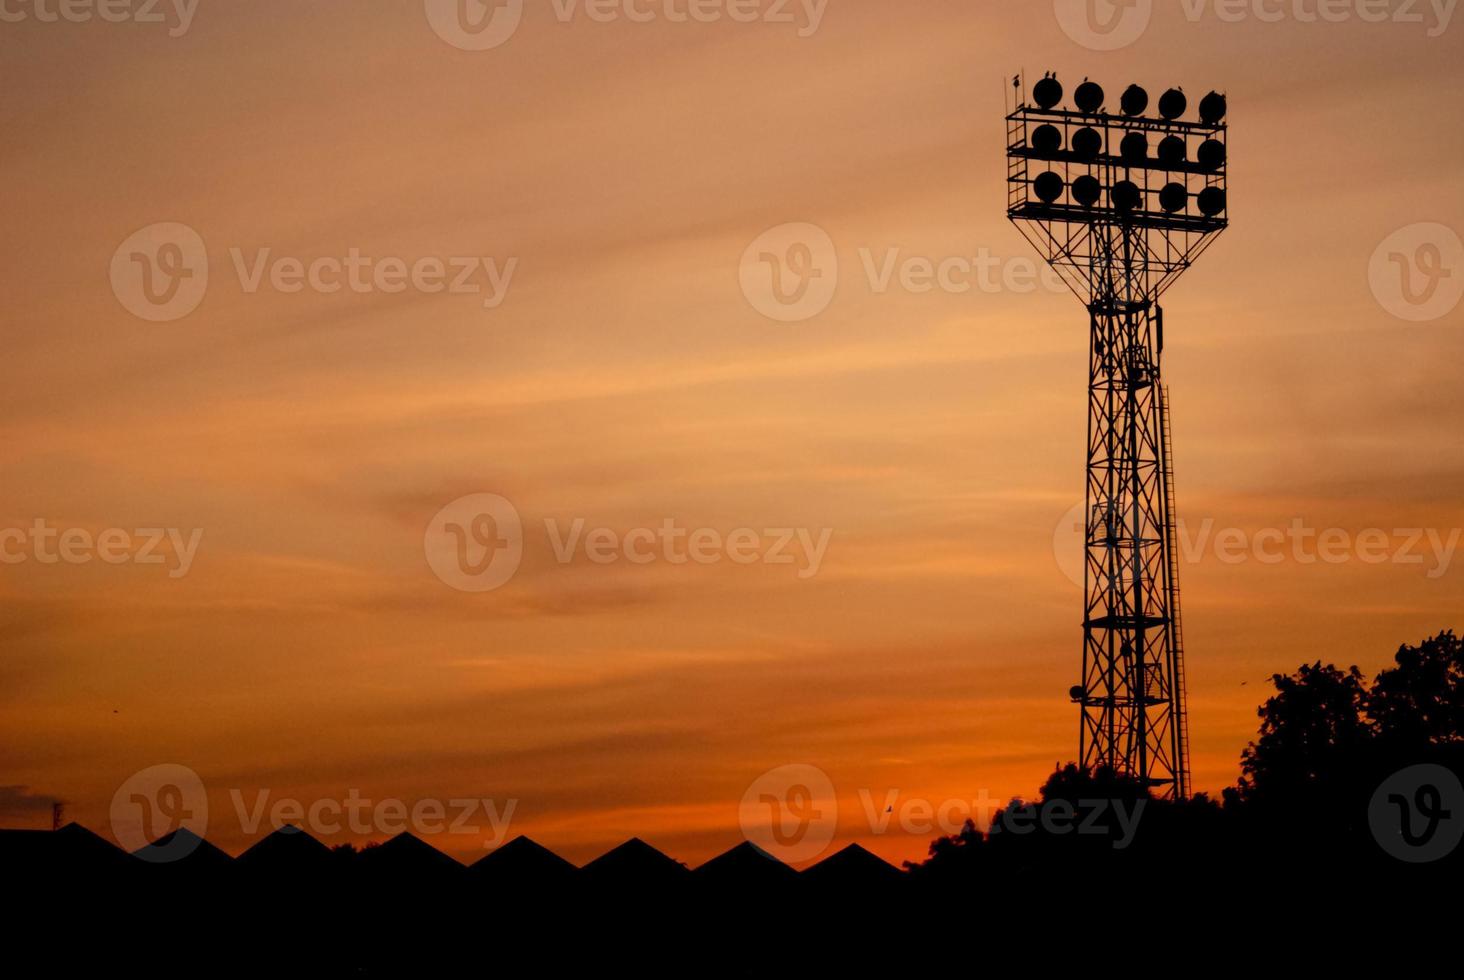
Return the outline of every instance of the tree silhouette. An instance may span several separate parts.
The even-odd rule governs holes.
[[[1341,668],[1318,661],[1272,678],[1274,693],[1258,708],[1259,732],[1242,754],[1239,783],[1225,791],[1223,809],[1203,793],[1186,800],[1155,800],[1145,785],[1102,768],[1093,772],[1071,764],[1051,772],[1036,803],[1015,800],[994,814],[988,833],[969,822],[959,834],[933,841],[926,862],[907,865],[918,880],[942,887],[984,879],[1031,876],[1037,880],[1118,868],[1132,870],[1134,882],[1181,867],[1211,879],[1217,892],[1248,900],[1251,881],[1273,881],[1282,872],[1309,881],[1315,895],[1351,888],[1368,876],[1394,881],[1411,871],[1378,848],[1367,809],[1379,785],[1391,775],[1425,761],[1464,772],[1464,642],[1448,631],[1415,646],[1403,646],[1370,686],[1358,667]],[[1034,809],[1058,804],[1080,807],[1095,800],[1143,805],[1143,817],[1130,841],[1110,809],[1092,822],[1089,834],[1055,832],[1032,818]]]
[[[1151,795],[1142,782],[1135,778],[1121,775],[1106,767],[1100,767],[1091,772],[1075,764],[1071,763],[1054,771],[1041,788],[1040,794],[1043,801],[1063,800],[1075,804],[1085,800],[1119,800],[1134,801],[1151,799]]]
[[[1426,640],[1417,647],[1401,646],[1395,657],[1395,667],[1380,672],[1366,699],[1366,709],[1375,726],[1378,736],[1386,741],[1392,751],[1418,750],[1430,746],[1457,744],[1464,740],[1464,644],[1451,630]]]
[[[1290,806],[1323,804],[1333,795],[1339,781],[1346,781],[1372,735],[1363,714],[1366,692],[1363,676],[1355,666],[1346,671],[1318,662],[1289,675],[1274,675],[1272,681],[1277,691],[1257,711],[1261,721],[1259,736],[1242,754],[1239,795],[1248,802],[1284,804]]]

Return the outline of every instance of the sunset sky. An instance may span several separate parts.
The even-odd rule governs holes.
[[[607,23],[532,0],[515,35],[491,50],[465,50],[440,36],[418,2],[203,0],[188,21],[46,22],[29,0],[0,29],[0,195],[5,353],[0,529],[115,530],[118,561],[48,561],[11,534],[0,567],[0,826],[49,826],[51,800],[100,833],[113,832],[113,797],[135,773],[162,764],[191,768],[208,790],[208,838],[235,853],[250,843],[233,800],[518,800],[510,826],[581,862],[634,835],[693,865],[741,841],[739,803],[765,772],[796,764],[827,773],[839,803],[835,846],[855,840],[893,861],[920,856],[933,834],[870,828],[865,799],[942,803],[1032,794],[1055,764],[1076,756],[1081,604],[1070,526],[1083,489],[1087,321],[1072,295],[1028,283],[1037,256],[1005,216],[1004,106],[1016,71],[1077,81],[1229,93],[1232,227],[1168,296],[1165,372],[1173,393],[1179,510],[1192,548],[1182,568],[1195,788],[1216,792],[1233,782],[1270,674],[1319,659],[1379,670],[1399,645],[1464,623],[1463,258],[1464,27],[1420,3],[1424,23],[1298,19],[1221,21],[1208,4],[1159,2],[1142,37],[1106,53],[1072,39],[1049,0],[830,0],[815,28],[797,1],[789,23],[669,18],[662,0]],[[838,292],[818,316],[788,324],[765,317],[739,282],[743,255],[763,233],[792,222],[822,228],[838,253]],[[475,493],[505,497],[523,521],[522,566],[501,589],[461,592],[428,565],[423,537],[442,508]],[[162,223],[186,224],[207,248],[207,293],[192,313],[159,323],[133,314],[113,285],[114,255],[135,232]],[[595,560],[582,548],[561,562],[554,541],[579,521],[583,529],[751,531],[760,554],[787,528],[795,563]],[[267,269],[355,255],[400,261],[473,259],[481,292],[281,289]],[[1392,239],[1409,254],[1438,236],[1444,225],[1436,317],[1408,319],[1385,285]],[[872,283],[894,249],[904,259],[987,261],[990,281],[962,290]],[[1254,545],[1292,527],[1333,534],[1333,561]],[[482,854],[488,830],[431,838],[463,861]],[[150,528],[167,529],[155,563],[124,558]],[[819,563],[798,549],[830,531]]]

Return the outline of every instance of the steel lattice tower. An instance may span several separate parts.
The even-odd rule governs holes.
[[[1200,104],[1200,122],[1183,121],[1188,99],[1173,89],[1159,101],[1159,117],[1147,116],[1148,94],[1135,85],[1123,94],[1120,115],[1107,112],[1101,87],[1086,80],[1075,92],[1076,110],[1060,108],[1062,85],[1048,76],[1033,88],[1036,105],[1028,105],[1021,77],[1014,81],[1015,104],[1008,117],[1008,215],[1085,305],[1090,325],[1082,681],[1069,692],[1081,710],[1079,756],[1083,765],[1138,778],[1163,796],[1189,795],[1188,739],[1167,391],[1160,370],[1165,336],[1160,297],[1227,226],[1225,97],[1213,93]]]

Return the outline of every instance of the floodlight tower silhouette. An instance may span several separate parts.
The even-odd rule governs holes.
[[[1191,793],[1168,392],[1159,369],[1165,339],[1161,296],[1228,225],[1226,98],[1213,92],[1200,102],[1197,121],[1184,121],[1189,101],[1180,89],[1171,89],[1158,100],[1158,115],[1148,115],[1149,93],[1135,84],[1122,93],[1119,113],[1109,113],[1103,88],[1087,79],[1073,92],[1073,108],[1063,108],[1063,86],[1051,72],[1033,87],[1030,105],[1022,77],[1014,79],[1007,140],[1009,217],[1087,307],[1090,328],[1082,680],[1068,692],[1080,709],[1079,757],[1083,765],[1134,777],[1164,797],[1183,798]]]

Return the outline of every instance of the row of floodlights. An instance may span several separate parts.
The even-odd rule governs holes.
[[[1074,92],[1074,102],[1080,113],[1095,116],[1102,110],[1105,100],[1105,92],[1101,85],[1086,79]],[[1054,73],[1048,73],[1034,87],[1033,96],[1038,106],[1045,110],[1053,109],[1062,101],[1064,89]],[[1159,113],[1166,121],[1178,121],[1188,109],[1188,98],[1181,88],[1172,88],[1159,99]],[[1216,126],[1225,118],[1227,111],[1227,98],[1219,92],[1211,92],[1201,102],[1199,108],[1200,121],[1205,125]],[[1121,98],[1120,107],[1123,115],[1133,117],[1142,116],[1149,106],[1150,96],[1144,88],[1136,84],[1129,86]]]
[[[1144,193],[1133,181],[1123,180],[1114,184],[1109,192],[1110,205],[1118,212],[1130,212],[1139,210],[1144,200]],[[1102,186],[1098,178],[1085,174],[1073,181],[1071,187],[1072,200],[1083,208],[1092,208],[1098,205],[1102,196]],[[1068,185],[1060,175],[1049,171],[1038,176],[1033,182],[1033,190],[1039,199],[1047,204],[1055,204],[1062,196]],[[1190,196],[1187,187],[1181,183],[1168,183],[1158,194],[1160,208],[1171,214],[1183,211],[1187,208]],[[1207,187],[1196,196],[1196,203],[1202,215],[1215,218],[1226,210],[1226,192],[1221,187]]]
[[[1103,148],[1103,137],[1098,131],[1084,126],[1073,133],[1070,142],[1070,151],[1079,161],[1092,161],[1097,159]],[[1037,156],[1054,160],[1062,150],[1063,136],[1058,128],[1050,124],[1044,124],[1033,130],[1030,140],[1031,148]],[[1120,156],[1126,163],[1136,166],[1147,166],[1149,162],[1149,140],[1144,132],[1128,132],[1120,142]],[[1158,144],[1157,157],[1160,164],[1172,168],[1179,168],[1186,164],[1188,152],[1187,141],[1181,136],[1169,135]],[[1200,168],[1207,172],[1216,172],[1224,166],[1226,161],[1226,145],[1219,140],[1207,139],[1197,148],[1196,161]]]

